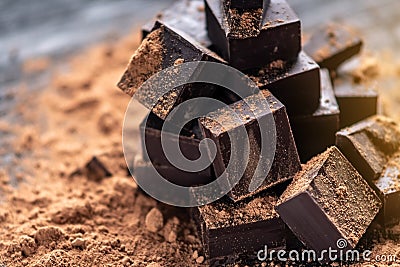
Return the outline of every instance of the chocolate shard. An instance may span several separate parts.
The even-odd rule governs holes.
[[[111,151],[95,155],[88,160],[84,166],[79,168],[70,174],[70,178],[77,175],[84,175],[90,180],[98,182],[105,178],[117,175],[125,176],[127,168],[125,159],[122,151]],[[114,164],[110,164],[111,161]]]
[[[183,33],[169,27],[157,21],[151,33],[147,36],[133,56],[125,72],[118,85],[124,92],[136,98],[145,106],[162,119],[166,118],[171,110],[177,105],[190,98],[213,95],[215,87],[210,85],[206,86],[203,84],[191,84],[179,86],[168,91],[165,95],[158,97],[160,87],[165,86],[171,82],[168,77],[160,77],[161,81],[153,81],[160,83],[147,86],[145,90],[141,90],[137,92],[141,85],[153,75],[164,69],[178,65],[186,62],[205,61],[224,63],[224,60],[214,53],[206,48],[202,46]],[[194,69],[192,70],[185,70],[184,77],[195,79],[194,75],[200,75],[201,70]]]
[[[270,4],[271,0],[224,0],[224,5],[231,8],[242,9],[248,10],[249,9],[254,9],[263,8],[266,10],[268,9]]]
[[[340,111],[334,93],[329,71],[326,69],[321,69],[320,75],[321,77],[321,91],[320,106],[315,112],[310,115],[290,116],[290,120],[291,126],[298,151],[301,161],[305,163],[313,157],[325,151],[329,147],[335,144],[335,135],[339,128],[339,117]]]
[[[284,249],[286,246],[286,236],[287,230],[285,225],[274,209],[276,203],[278,199],[275,194],[265,192],[260,195],[234,204],[230,199],[225,197],[211,204],[199,207],[193,209],[194,219],[198,226],[199,235],[202,241],[205,254],[209,262],[214,262],[224,260],[224,264],[244,254],[245,255],[253,254],[262,249],[266,246],[270,249]]]
[[[205,47],[211,47],[211,42],[208,37],[206,28],[205,13],[205,6],[203,0],[182,0],[174,3],[169,7],[157,15],[157,17],[146,23],[142,28],[142,39],[146,38],[148,34],[152,31],[156,20],[162,21],[166,25],[173,28],[177,29],[183,32]]]
[[[355,248],[358,242],[378,213],[382,204],[379,198],[353,166],[336,147],[331,147],[326,151],[308,162],[301,171],[295,176],[294,180],[281,197],[276,208],[277,212],[293,232],[309,249],[313,249],[319,256],[323,250],[333,249],[337,250],[337,257],[342,252]],[[321,262],[327,262],[329,258],[324,258]]]
[[[189,186],[203,185],[207,184],[215,179],[214,173],[211,165],[207,168],[199,172],[189,172],[181,170],[170,163],[165,154],[161,142],[161,132],[165,122],[158,118],[155,114],[151,113],[140,125],[141,130],[141,134],[146,133],[142,138],[143,159],[152,163],[156,170],[167,180],[178,185],[190,187]],[[190,130],[182,129],[180,136],[173,133],[166,133],[167,140],[165,142],[179,142],[180,150],[185,157],[190,160],[196,160],[201,156],[199,146],[201,139],[199,126],[196,121],[196,124],[190,126]]]
[[[346,127],[376,114],[377,114],[378,96],[375,84],[369,85],[365,84],[361,84],[355,83],[352,77],[347,75],[343,75],[335,79],[334,86],[335,94],[340,110],[340,128]]]
[[[363,176],[382,199],[384,206],[379,222],[383,224],[388,225],[398,222],[400,217],[399,202],[399,185],[400,181],[398,177],[399,171],[398,162],[399,164],[400,136],[400,130],[395,122],[387,118],[380,116],[374,116],[358,123],[348,128],[342,130],[336,134],[336,144],[353,165]]]
[[[250,78],[259,86],[261,90],[268,89],[275,96],[286,106],[287,110],[290,115],[301,115],[314,113],[318,108],[320,104],[321,89],[320,84],[320,68],[306,53],[301,52],[294,64],[290,64],[281,60],[278,60],[273,62],[267,66],[258,70],[246,72]]]
[[[336,145],[349,160],[362,176],[371,184],[373,180],[377,179],[381,174],[385,165],[390,157],[400,148],[400,130],[394,121],[382,116],[374,116],[359,122],[347,128],[343,129],[336,134]]]
[[[340,24],[330,23],[332,24],[325,25],[312,34],[310,38],[304,46],[304,50],[323,68],[326,68],[330,70],[335,70],[345,61],[358,54],[361,50],[363,43],[362,39],[355,33],[355,30],[347,26]]]
[[[208,35],[216,50],[234,67],[240,70],[244,70],[262,67],[276,60],[290,61],[294,61],[297,57],[301,49],[301,28],[299,19],[285,0],[272,0],[267,10],[266,8],[264,13],[262,8],[245,10],[224,6],[220,0],[206,0],[206,16]]]
[[[226,172],[229,178],[238,176],[237,170],[228,170],[227,167],[230,163],[240,169],[243,164],[242,158],[239,159],[240,162],[230,162],[231,156],[231,141],[228,134],[239,134],[240,126],[244,126],[247,135],[249,139],[249,158],[248,165],[243,167],[244,173],[240,180],[227,195],[236,202],[252,196],[261,191],[291,179],[296,172],[301,169],[300,162],[290,126],[284,105],[277,100],[269,91],[265,90],[260,92],[266,100],[258,105],[251,104],[260,96],[258,94],[251,96],[230,105],[229,109],[233,110],[238,116],[235,116],[222,110],[218,110],[209,114],[205,117],[199,119],[201,129],[204,137],[213,140],[217,148],[216,157],[213,164],[217,178]],[[273,159],[259,158],[262,154],[261,145],[261,131],[270,131],[270,129],[260,129],[259,125],[265,125],[271,116],[271,111],[275,122],[276,132],[276,151],[270,171],[257,169],[259,162],[263,168],[267,168],[268,162],[264,162]],[[250,187],[253,177],[264,180],[258,189],[251,191]],[[239,142],[243,148],[237,148],[240,153],[245,153],[245,146],[244,142]],[[220,122],[227,122],[228,125],[222,126]],[[260,177],[264,172],[267,173],[266,177]]]

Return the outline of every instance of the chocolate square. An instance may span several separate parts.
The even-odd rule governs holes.
[[[241,9],[246,9],[244,10],[253,9],[263,8],[266,10],[269,8],[270,0],[223,0],[225,6],[232,8]]]
[[[289,61],[294,61],[297,57],[301,49],[301,29],[300,20],[285,0],[271,0],[269,7],[264,14],[262,8],[241,10],[236,8],[230,8],[223,5],[222,1],[218,0],[205,0],[206,4],[206,16],[208,35],[216,50],[234,67],[240,70],[245,70],[264,66],[276,60]]]
[[[260,92],[266,99],[263,106],[249,107],[246,103],[246,101],[251,104],[258,95],[254,95],[230,105],[229,108],[235,112],[238,116],[236,117],[222,110],[218,110],[209,114],[204,118],[199,119],[201,129],[204,137],[213,140],[217,148],[217,154],[213,165],[216,176],[218,177],[226,171],[229,178],[236,177],[238,172],[234,170],[228,170],[225,168],[229,165],[231,150],[231,144],[228,133],[238,133],[240,125],[244,126],[249,139],[249,160],[241,179],[228,194],[235,202],[254,195],[261,191],[291,179],[296,172],[301,168],[300,162],[285,108],[269,91],[265,90]],[[261,130],[268,131],[268,129],[260,129],[259,122],[263,123],[268,120],[268,116],[271,116],[271,111],[272,113],[276,129],[276,150],[271,169],[266,177],[259,177],[255,172],[260,160],[262,160],[262,167],[267,168],[266,158],[260,159],[261,149]],[[253,177],[265,179],[260,187],[254,191],[248,190]],[[242,162],[233,162],[232,164],[237,168],[241,168]],[[239,149],[240,153],[245,153],[245,144],[239,142],[244,147]],[[228,122],[229,126],[223,127],[218,122]]]
[[[215,90],[215,86],[200,84],[190,84],[177,87],[170,91],[160,98],[157,98],[159,87],[156,85],[148,86],[147,90],[141,90],[140,96],[137,93],[138,88],[153,75],[166,68],[178,65],[185,62],[202,61],[207,61],[224,63],[224,60],[183,33],[164,25],[160,22],[157,22],[152,32],[147,36],[133,56],[123,76],[118,84],[119,88],[131,96],[136,93],[135,97],[145,106],[162,119],[166,118],[171,110],[177,105],[190,98],[205,96],[212,96]],[[200,75],[198,69],[194,69],[191,75]],[[164,81],[158,81],[166,84],[168,80]]]
[[[340,128],[346,127],[376,114],[377,112],[378,94],[376,88],[376,84],[370,84],[356,83],[351,75],[342,75],[335,79],[334,84],[335,95],[340,109]]]
[[[320,73],[321,77],[321,91],[320,106],[313,114],[309,115],[290,116],[290,122],[294,137],[301,161],[305,163],[314,156],[325,151],[329,147],[335,144],[335,135],[339,128],[339,113],[340,115],[339,107],[336,101],[329,72],[327,69],[322,69]]]
[[[145,133],[145,136],[141,136],[143,155],[143,159],[152,163],[159,172],[160,174],[165,175],[164,178],[169,181],[182,186],[191,186],[207,184],[215,179],[214,173],[211,165],[203,171],[197,172],[188,172],[180,169],[172,165],[168,159],[167,159],[161,144],[161,134],[162,128],[165,122],[160,119],[154,114],[150,113],[146,123],[145,124],[146,119],[140,124],[141,134]],[[181,131],[179,136],[172,133],[166,133],[167,138],[166,142],[177,142],[179,139],[180,150],[185,157],[190,160],[197,160],[200,156],[199,145],[201,140],[200,131],[197,124],[191,125],[189,130],[184,129]]]
[[[318,108],[320,104],[321,89],[320,82],[320,68],[308,55],[303,52],[301,52],[293,65],[280,60],[273,62],[269,65],[256,71],[246,72],[249,76],[262,90],[267,89],[285,105],[289,114],[292,115],[301,115],[314,113]]]
[[[344,62],[360,52],[363,44],[363,42],[359,36],[358,37],[354,30],[347,26],[340,24],[331,23],[320,28],[315,32],[311,36],[304,46],[304,50],[323,68],[326,68],[330,70],[335,70]]]
[[[264,193],[260,195],[234,204],[230,199],[225,197],[211,204],[194,208],[194,218],[198,225],[199,235],[202,241],[205,254],[210,261],[227,258],[229,260],[244,254],[248,256],[257,252],[267,246],[271,249],[285,248],[286,231],[286,226],[279,217],[274,208],[278,199],[276,195],[272,193]]]
[[[384,167],[388,160],[400,147],[400,131],[394,121],[382,116],[374,116],[359,122],[347,128],[343,129],[336,134],[336,145],[349,160],[362,176],[372,185],[372,181],[380,177]]]
[[[358,242],[378,213],[381,207],[381,201],[363,178],[339,150],[334,146],[323,153],[309,161],[295,177],[293,182],[281,196],[276,209],[282,219],[299,239],[308,247],[321,255],[322,251],[330,248],[340,251],[345,251],[355,248]],[[329,260],[325,257],[324,261]]]
[[[180,0],[182,1],[177,1],[157,15],[158,16],[147,23],[142,27],[142,38],[144,39],[152,30],[154,26],[156,20],[162,21],[164,24],[183,32],[205,47],[211,47],[211,42],[208,37],[206,28],[205,11],[205,5],[203,0]]]

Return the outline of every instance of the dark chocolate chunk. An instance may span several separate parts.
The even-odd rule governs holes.
[[[305,163],[314,156],[325,151],[329,147],[335,144],[335,135],[339,128],[339,113],[340,115],[339,107],[336,101],[329,72],[328,70],[322,69],[320,73],[321,75],[321,93],[320,106],[314,113],[310,115],[290,116],[290,120],[291,126],[298,151],[301,161]]]
[[[231,8],[244,9],[254,9],[263,8],[266,10],[268,9],[270,4],[271,0],[224,0],[224,4],[229,7]]]
[[[380,116],[374,116],[358,123],[337,133],[336,138],[337,145],[343,153],[363,176],[382,199],[384,206],[382,211],[380,223],[388,225],[395,223],[400,219],[399,200],[399,185],[400,181],[398,177],[400,173],[399,164],[400,160],[398,152],[400,148],[400,130],[393,120]]]
[[[105,178],[110,177],[114,175],[125,175],[126,173],[127,167],[124,155],[122,151],[111,151],[107,152],[93,156],[84,166],[79,168],[71,173],[70,176],[71,177],[78,175],[82,175],[86,176],[90,180],[96,181],[100,181]],[[111,161],[114,164],[110,164]]]
[[[214,180],[213,170],[211,165],[205,170],[198,172],[188,172],[180,169],[172,165],[166,157],[161,144],[161,132],[164,122],[155,115],[151,113],[148,118],[146,124],[144,120],[140,126],[141,130],[141,134],[145,133],[145,136],[142,136],[143,159],[152,162],[156,170],[167,180],[178,185],[187,186],[204,185]],[[200,130],[195,130],[200,127],[197,124],[192,126],[190,130],[183,129],[179,136],[172,133],[166,133],[167,138],[166,142],[177,142],[179,138],[180,150],[185,157],[190,160],[197,160],[200,156],[199,146],[201,139]]]
[[[204,84],[193,84],[185,85],[175,88],[160,98],[155,97],[158,95],[156,90],[160,88],[156,84],[146,90],[141,90],[140,96],[137,93],[138,88],[149,78],[163,69],[186,62],[201,61],[224,62],[221,58],[211,51],[203,47],[186,35],[159,22],[156,22],[154,29],[146,38],[134,54],[121,80],[118,85],[124,92],[132,96],[136,93],[135,97],[161,119],[165,119],[171,110],[177,105],[190,98],[213,95],[215,88],[214,86],[204,86]],[[168,76],[165,81],[157,81],[164,84],[168,84]],[[194,69],[192,74],[196,74],[198,70]]]
[[[335,95],[339,105],[340,113],[340,128],[346,127],[371,116],[377,114],[378,93],[377,92],[374,85],[367,85],[354,83],[352,76],[340,76],[340,78],[336,78],[334,84]]]
[[[263,190],[291,179],[296,172],[301,169],[300,162],[285,108],[269,91],[265,90],[262,93],[266,100],[262,105],[250,108],[245,101],[251,104],[254,98],[259,95],[254,95],[230,105],[229,108],[238,114],[238,118],[230,114],[220,110],[208,114],[206,118],[202,118],[199,120],[204,137],[212,139],[216,145],[217,149],[217,155],[213,164],[215,173],[217,177],[221,176],[225,171],[233,173],[226,173],[230,177],[236,177],[238,172],[226,169],[230,162],[231,146],[231,142],[228,133],[237,133],[240,125],[244,126],[248,136],[250,144],[249,149],[249,160],[241,179],[228,194],[235,202],[251,196]],[[271,169],[266,177],[258,177],[264,180],[262,184],[257,190],[250,192],[249,187],[256,170],[259,161],[263,161],[262,166],[267,169],[265,162],[266,158],[260,159],[261,151],[261,130],[268,131],[268,129],[260,129],[260,123],[264,123],[270,115],[270,110],[273,114],[273,118],[275,122],[276,132],[276,150]],[[245,153],[245,144],[241,142],[242,147],[238,151]],[[242,162],[233,162],[232,164],[240,168]],[[222,127],[219,122],[228,122],[228,126]]]
[[[354,30],[344,25],[338,24],[330,24],[322,27],[316,31],[304,45],[304,49],[322,68],[326,68],[330,70],[335,70],[344,62],[353,56],[359,53],[362,47],[363,42],[359,36],[357,36]]]
[[[262,67],[276,60],[289,61],[294,61],[297,57],[301,49],[301,28],[299,19],[285,0],[271,0],[269,7],[264,14],[262,8],[241,10],[224,6],[220,0],[206,0],[206,16],[208,35],[216,50],[234,67],[240,70],[243,70]]]
[[[388,160],[400,147],[400,131],[395,123],[391,120],[385,117],[379,116],[375,116],[359,122],[347,128],[343,129],[336,134],[336,145],[349,160],[362,176],[372,185],[372,181],[380,177],[384,167]]]
[[[372,189],[340,151],[335,147],[331,147],[327,151],[312,159],[304,166],[303,170],[296,175],[293,182],[282,195],[276,208],[278,213],[293,232],[308,248],[316,251],[320,255],[323,250],[333,249],[345,251],[355,248],[358,242],[378,213],[381,207],[381,201]],[[338,240],[344,241],[338,246]]]
[[[205,47],[211,47],[211,42],[208,37],[206,28],[205,15],[205,8],[203,0],[182,0],[176,2],[166,9],[159,14],[158,14],[156,18],[151,20],[142,27],[142,38],[144,39],[152,30],[154,26],[156,20],[162,21],[166,25],[173,28],[177,29],[183,32]]]
[[[396,155],[392,157],[386,165],[380,177],[373,181],[375,187],[378,194],[383,201],[382,220],[385,225],[392,225],[397,224],[400,220],[400,154],[397,153]]]
[[[252,80],[262,89],[267,89],[285,105],[290,115],[311,114],[317,110],[320,104],[320,70],[318,65],[307,55],[302,51],[294,64],[289,64],[280,60],[273,62],[268,66],[256,71],[252,71],[247,73]]]
[[[259,196],[242,201],[234,204],[229,198],[223,198],[211,204],[200,207],[194,208],[194,214],[195,222],[197,222],[199,234],[201,238],[206,256],[210,261],[223,258],[229,258],[233,259],[242,254],[253,254],[267,246],[271,249],[285,249],[286,229],[285,225],[274,209],[277,200],[277,196],[271,193],[264,193]]]

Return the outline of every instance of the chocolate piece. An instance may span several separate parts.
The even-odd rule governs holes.
[[[346,26],[339,24],[330,24],[322,27],[313,34],[304,46],[304,50],[323,68],[326,68],[330,70],[335,70],[344,62],[353,56],[359,53],[363,44],[362,40],[355,34],[354,30]]]
[[[142,90],[139,96],[136,91],[143,83],[153,75],[166,68],[186,62],[201,61],[225,62],[214,53],[198,44],[189,37],[165,25],[160,22],[156,22],[154,29],[146,38],[134,54],[121,80],[118,85],[124,92],[132,96],[136,93],[135,97],[144,105],[151,110],[162,119],[165,119],[171,110],[177,105],[190,98],[213,95],[215,87],[210,85],[206,86],[203,84],[190,84],[178,87],[159,98],[157,92],[160,86],[154,85],[146,90]],[[194,69],[191,75],[200,75],[198,69]],[[158,81],[161,83],[169,83],[167,76],[165,81]]]
[[[336,147],[331,147],[325,152],[314,158],[305,165],[302,171],[295,176],[294,180],[281,197],[276,209],[282,219],[299,239],[310,249],[316,251],[317,255],[321,255],[321,251],[331,249],[346,251],[355,247],[381,208],[381,201],[353,166]],[[342,239],[343,247],[338,246],[338,242]]]
[[[164,122],[151,112],[148,117],[146,125],[144,120],[140,126],[141,130],[141,134],[146,133],[142,138],[143,158],[147,161],[151,161],[160,174],[167,180],[178,185],[187,186],[203,185],[215,180],[211,164],[206,170],[198,172],[186,172],[172,165],[166,157],[163,149],[161,145],[161,132]],[[167,138],[166,142],[177,142],[178,138],[181,152],[188,160],[197,160],[200,156],[199,145],[201,140],[200,131],[195,129],[199,125],[192,125],[191,130],[182,130],[180,136],[171,133],[167,133]]]
[[[263,193],[262,195],[236,203],[232,203],[230,199],[225,197],[211,204],[200,207],[194,208],[194,217],[197,224],[206,257],[211,261],[224,258],[229,258],[233,259],[242,254],[253,254],[262,249],[266,246],[270,249],[285,248],[286,229],[285,225],[274,209],[276,203],[278,199],[273,193]]]
[[[205,11],[204,0],[182,0],[176,2],[166,9],[159,14],[158,14],[156,18],[151,20],[142,27],[142,38],[144,39],[152,30],[154,26],[156,20],[162,21],[166,25],[179,30],[191,37],[203,46],[207,47],[211,47],[211,42],[208,37],[206,27],[205,14],[204,9]]]
[[[359,171],[381,198],[384,204],[384,208],[382,211],[380,223],[388,225],[398,222],[400,212],[398,203],[400,195],[399,190],[399,181],[398,174],[400,174],[398,164],[400,160],[398,153],[400,146],[400,130],[396,124],[390,119],[380,116],[374,116],[358,123],[348,128],[342,130],[336,134],[336,144],[357,170]]]
[[[382,222],[386,225],[392,225],[397,224],[400,220],[400,159],[400,155],[398,152],[387,164],[381,175],[378,179],[373,181],[375,187],[378,194],[381,198],[384,206],[382,212]]]
[[[400,131],[395,123],[390,119],[380,116],[375,116],[359,122],[347,128],[343,129],[336,134],[336,145],[349,160],[362,176],[372,185],[372,181],[378,178],[381,174],[385,165],[390,157],[400,148]]]
[[[234,67],[240,70],[243,70],[262,67],[275,60],[294,61],[297,57],[301,49],[301,28],[299,19],[285,0],[272,0],[268,8],[263,15],[263,8],[242,10],[224,6],[220,0],[206,0],[206,17],[208,34],[210,39],[218,52]]]
[[[294,64],[288,64],[280,60],[273,62],[268,66],[256,71],[252,71],[247,73],[252,80],[262,89],[267,89],[285,105],[289,114],[291,115],[310,114],[314,113],[318,108],[320,103],[320,77],[319,66],[307,55],[302,51]]]
[[[378,95],[376,87],[377,83],[375,79],[379,71],[374,60],[369,57],[358,57],[353,60],[348,61],[339,68],[335,76],[334,83],[335,96],[336,96],[341,111],[340,124],[341,128],[346,127],[366,118],[376,114],[377,110]]]
[[[291,116],[290,119],[291,126],[298,151],[301,161],[305,163],[314,156],[324,151],[329,147],[335,144],[335,135],[339,128],[339,117],[340,111],[334,95],[332,84],[328,70],[324,69],[320,71],[321,77],[321,93],[320,106],[313,114],[309,115]]]
[[[93,156],[90,160],[88,160],[85,166],[79,168],[71,173],[69,177],[73,177],[77,175],[82,175],[86,176],[90,180],[96,181],[100,181],[105,178],[117,175],[125,175],[127,168],[125,158],[123,153],[119,151],[111,151],[107,152]],[[114,164],[110,164],[111,161]]]
[[[246,9],[254,9],[263,8],[266,10],[268,9],[270,4],[271,0],[224,0],[226,6],[231,7],[229,8]]]
[[[238,175],[236,171],[226,169],[230,161],[231,147],[231,142],[227,133],[239,133],[239,125],[243,125],[246,129],[250,144],[249,150],[249,160],[241,179],[228,194],[235,202],[251,196],[263,190],[288,180],[301,168],[299,159],[285,108],[269,91],[265,90],[262,93],[266,100],[263,107],[262,105],[250,108],[246,103],[247,102],[251,104],[258,95],[254,95],[228,106],[240,117],[234,117],[234,116],[221,110],[216,111],[208,114],[206,118],[201,118],[199,121],[204,137],[212,139],[216,145],[217,149],[217,155],[213,165],[217,178],[226,171],[229,177],[234,177]],[[270,110],[273,114],[273,118],[275,122],[276,132],[276,151],[272,166],[267,177],[256,177],[263,179],[263,184],[256,190],[250,193],[249,186],[260,160],[262,160],[261,165],[266,169],[266,158],[260,159],[261,135],[260,130],[267,131],[269,129],[260,129],[259,125],[265,125],[266,121],[270,115]],[[241,162],[233,162],[232,164],[238,168],[244,163]],[[228,126],[222,127],[219,122],[228,122]],[[244,153],[245,145],[242,141],[243,148],[239,149],[240,153]]]

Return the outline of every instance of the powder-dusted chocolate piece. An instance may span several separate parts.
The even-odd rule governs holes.
[[[166,25],[179,30],[191,37],[203,46],[207,47],[211,47],[211,42],[208,37],[206,28],[205,15],[205,8],[203,0],[182,0],[174,3],[169,7],[158,14],[156,18],[151,20],[142,27],[142,38],[144,39],[152,30],[154,26],[156,20],[162,21]]]
[[[381,216],[384,224],[387,225],[392,225],[397,224],[400,220],[400,154],[398,153],[392,157],[386,165],[380,177],[373,181],[376,191],[382,200],[384,205],[383,207]]]
[[[373,180],[379,178],[382,173],[384,167],[388,160],[400,147],[400,130],[394,121],[382,116],[375,116],[359,122],[347,128],[343,129],[336,134],[336,145],[349,160],[362,176],[371,184]]]
[[[225,7],[220,0],[206,0],[206,16],[208,35],[216,50],[234,67],[240,70],[243,70],[262,67],[275,60],[294,61],[297,57],[301,49],[301,28],[299,19],[285,0],[272,0],[268,7],[264,13],[262,8],[254,9],[240,9]]]
[[[305,44],[304,49],[322,68],[326,68],[330,70],[336,70],[339,66],[341,64],[353,56],[359,53],[362,47],[363,43],[360,37],[356,35],[355,31],[347,26],[339,24],[332,24],[325,25],[316,31]]]
[[[261,92],[265,98],[264,105],[249,107],[246,102],[251,104],[258,95],[254,95],[230,105],[229,108],[238,114],[238,118],[221,110],[210,113],[204,118],[199,119],[201,128],[204,137],[212,139],[216,145],[217,149],[217,154],[213,165],[216,176],[218,177],[226,171],[229,177],[233,177],[237,176],[237,171],[225,169],[230,162],[231,146],[231,142],[228,133],[238,133],[240,124],[244,126],[249,140],[249,161],[240,180],[227,195],[235,201],[238,201],[251,196],[261,191],[268,188],[291,179],[296,172],[300,170],[300,162],[285,108],[269,91],[265,90]],[[257,177],[265,180],[257,190],[250,192],[249,187],[253,176],[258,176],[255,172],[260,160],[264,169],[268,164],[263,161],[270,160],[266,158],[260,159],[261,149],[261,135],[260,131],[270,131],[267,129],[260,129],[259,122],[264,123],[271,116],[270,112],[272,112],[275,123],[276,131],[276,150],[271,169],[266,177]],[[223,127],[217,122],[229,122],[228,126]],[[243,145],[243,149],[239,149],[240,153],[244,152],[244,143],[239,141],[240,145]],[[235,166],[240,166],[242,162],[231,162]]]
[[[387,225],[398,222],[400,212],[398,206],[400,195],[399,190],[400,158],[399,154],[400,144],[400,129],[393,120],[380,116],[374,116],[358,123],[348,128],[342,130],[336,134],[336,144],[353,165],[363,176],[375,190],[383,201],[384,205],[380,222]]]
[[[335,135],[339,128],[339,113],[340,115],[339,107],[336,101],[329,72],[327,69],[322,69],[320,73],[321,75],[321,93],[320,106],[314,113],[310,115],[290,116],[290,120],[291,126],[298,151],[301,161],[305,163],[314,156],[325,151],[329,147],[335,144]]]
[[[349,75],[342,75],[334,80],[334,89],[336,98],[339,105],[340,113],[340,128],[346,127],[376,114],[377,114],[378,96],[375,84],[371,84],[355,83],[353,78]]]
[[[205,254],[209,261],[224,258],[234,258],[240,255],[247,254],[253,254],[267,246],[271,249],[285,248],[286,230],[285,225],[276,212],[274,208],[278,199],[277,196],[271,193],[264,193],[258,196],[234,204],[230,199],[225,197],[211,204],[194,208],[194,218],[198,226],[199,235],[202,241]]]
[[[162,174],[166,175],[164,178],[169,181],[182,186],[191,186],[208,184],[210,182],[215,179],[213,172],[212,165],[200,172],[188,172],[180,169],[172,165],[166,157],[163,149],[161,145],[161,132],[164,122],[151,112],[146,122],[144,121],[140,124],[141,134],[145,133],[145,136],[141,136],[143,155],[143,159],[152,162],[156,169]],[[172,133],[166,133],[167,138],[166,142],[178,142],[179,139],[180,150],[185,157],[190,160],[197,160],[200,156],[199,146],[201,138],[199,135],[200,130],[193,129],[199,125],[195,125],[189,130],[183,129],[179,136]]]
[[[250,9],[254,9],[263,8],[266,10],[268,9],[270,4],[271,0],[224,0],[224,5],[231,8],[242,9],[246,9],[244,10]]]
[[[187,62],[200,61],[207,61],[224,63],[224,60],[183,33],[169,27],[157,21],[153,30],[145,39],[133,56],[123,76],[118,84],[119,88],[129,95],[134,95],[142,84],[153,75],[164,69]],[[211,96],[214,92],[215,86],[204,86],[204,84],[189,84],[173,89],[160,98],[156,97],[156,91],[159,86],[155,85],[147,90],[142,90],[140,95],[136,94],[135,97],[161,119],[165,119],[171,110],[177,105],[190,98],[202,96]],[[158,81],[168,85],[168,77],[164,77],[165,81]],[[197,70],[195,68],[191,74],[195,74]]]
[[[330,248],[345,251],[349,249],[354,249],[358,242],[378,213],[381,207],[381,201],[375,193],[352,165],[336,147],[332,147],[323,153],[309,161],[297,175],[281,197],[276,209],[282,219],[299,239],[310,249],[315,250],[319,256],[322,251]],[[337,242],[343,238],[345,246],[339,248]]]
[[[285,105],[290,115],[311,114],[317,110],[320,104],[320,70],[318,65],[307,55],[302,51],[294,64],[289,64],[280,60],[272,62],[269,66],[263,68],[256,71],[247,72],[250,78],[262,89],[267,89]]]

